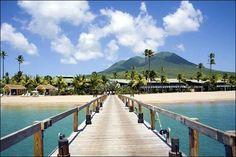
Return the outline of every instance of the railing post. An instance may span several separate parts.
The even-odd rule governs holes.
[[[155,130],[155,115],[156,117],[155,110],[154,112],[151,108],[150,110],[151,120],[151,129],[154,130]]]
[[[129,107],[129,112],[133,112],[134,110],[134,102],[135,101],[131,100],[131,105]]]
[[[91,107],[87,106],[86,109],[86,125],[92,124],[91,119],[91,115],[89,109]]]
[[[96,101],[94,101],[93,104],[93,112],[97,111],[96,110]]]
[[[236,146],[234,145],[228,146],[230,145],[224,145],[225,147],[225,156],[230,157],[235,157],[236,155]],[[235,131],[226,131],[226,134],[231,135],[235,135],[236,133]]]
[[[138,123],[143,123],[144,122],[142,110],[142,107],[139,103],[138,105],[138,112],[139,110],[138,117]]]
[[[182,157],[182,153],[180,152],[179,151],[179,139],[177,138],[171,138],[171,150],[169,152],[169,157]]]
[[[73,131],[75,132],[79,130],[77,130],[78,128],[78,108],[73,114],[74,119],[73,123],[74,121],[73,126]]]
[[[43,151],[43,130],[41,129],[35,133],[34,136],[34,156],[44,156]]]
[[[100,104],[99,103],[99,99],[97,99],[96,102],[96,113],[99,113],[99,108]]]
[[[189,127],[189,156],[198,156],[199,148],[199,135],[198,131],[193,129]],[[199,119],[197,118],[190,118],[195,121],[199,121]]]
[[[125,106],[128,107],[129,105],[129,101],[126,97],[125,101],[126,99],[125,104]]]

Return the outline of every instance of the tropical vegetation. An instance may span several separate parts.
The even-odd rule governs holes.
[[[167,82],[168,74],[168,69],[163,64],[158,68],[161,70],[154,70],[151,66],[151,57],[155,57],[154,52],[148,49],[144,51],[145,57],[145,62],[148,57],[148,69],[144,68],[141,72],[139,68],[138,70],[135,65],[131,65],[123,74],[115,71],[110,76],[103,73],[94,72],[90,75],[78,75],[74,76],[70,84],[61,76],[52,76],[48,75],[44,76],[38,76],[40,75],[33,76],[25,74],[21,69],[21,65],[24,61],[24,55],[19,55],[16,59],[20,70],[11,77],[7,71],[1,79],[1,94],[5,84],[22,85],[26,87],[29,92],[33,91],[39,85],[51,85],[55,86],[58,90],[53,95],[80,94],[78,95],[92,94],[94,95],[101,94],[108,91],[115,91],[118,93],[124,93],[129,94],[140,93],[140,87],[144,86],[148,86],[149,82],[159,82],[162,86]],[[215,56],[212,52],[209,56],[210,59],[211,71],[209,76],[206,70],[201,62],[195,68],[195,73],[190,77],[186,76],[184,71],[179,72],[175,77],[179,82],[184,82],[188,79],[193,79],[206,81],[206,85],[208,86],[208,90],[216,90],[216,84],[218,80],[221,80],[227,84],[236,85],[236,79],[235,74],[227,73],[228,72],[219,73],[212,70],[212,64],[215,64]],[[120,84],[116,80],[119,79],[125,79],[131,81],[126,85],[121,88]],[[3,61],[7,55],[7,53],[1,50],[1,60]],[[156,92],[154,91],[146,90],[141,92]],[[4,62],[0,62],[3,64],[1,66],[4,70]],[[160,92],[164,91],[162,89]]]

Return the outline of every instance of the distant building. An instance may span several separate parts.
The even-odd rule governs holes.
[[[64,80],[67,84],[68,87],[72,87],[73,86],[73,82],[74,76],[70,75],[62,75],[61,77],[64,79]],[[61,76],[58,76],[56,77],[60,77]]]
[[[182,91],[186,91],[187,87],[186,83],[182,82],[183,81],[179,81],[176,79],[167,79],[167,81],[162,83],[159,77],[158,79],[155,80],[157,81],[151,81],[146,84],[148,85],[142,86],[141,85],[140,90],[143,91],[147,91],[164,92],[171,92]]]
[[[204,85],[207,81],[198,80],[200,81],[196,80],[186,80],[185,82],[187,83],[188,87],[191,91],[204,91]]]
[[[4,87],[4,91],[5,95],[21,95],[25,93],[26,92],[26,88],[24,86],[20,85],[16,85],[6,84]]]
[[[128,86],[128,84],[129,84],[131,80],[123,79],[109,79],[110,82],[115,82],[116,83],[121,87]]]
[[[50,95],[57,90],[57,88],[51,85],[38,85],[36,88],[36,89],[40,94],[49,95]]]

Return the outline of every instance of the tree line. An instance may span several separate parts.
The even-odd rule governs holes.
[[[2,62],[1,92],[1,94],[5,84],[22,85],[26,87],[29,92],[34,90],[39,85],[46,85],[51,84],[59,89],[54,93],[55,95],[78,94],[101,94],[107,91],[116,91],[122,93],[138,93],[141,86],[149,85],[147,84],[151,81],[159,82],[163,84],[167,82],[167,77],[165,74],[166,72],[163,66],[160,67],[160,72],[159,74],[153,70],[151,70],[151,59],[155,54],[153,50],[146,49],[144,52],[145,60],[148,66],[145,70],[141,72],[137,72],[133,65],[130,71],[128,70],[123,74],[119,76],[117,72],[113,72],[113,76],[111,78],[115,79],[120,78],[126,79],[130,81],[127,87],[120,88],[119,84],[114,81],[109,81],[109,79],[106,75],[102,75],[96,72],[94,72],[89,75],[76,75],[69,84],[66,81],[62,76],[53,77],[49,75],[45,76],[38,76],[40,75],[33,76],[25,74],[21,70],[21,64],[24,63],[24,59],[23,55],[19,55],[16,59],[18,63],[18,72],[11,77],[10,77],[8,72],[4,73],[4,61],[7,56],[7,52],[1,51],[0,55]],[[216,64],[215,61],[215,54],[211,52],[209,56],[210,72],[209,76],[203,74],[203,69],[204,67],[202,63],[199,63],[196,69],[196,76],[189,79],[195,79],[199,81],[204,81],[209,80],[209,90],[214,90],[214,87],[218,79],[220,79],[229,84],[236,85],[236,80],[235,75],[228,75],[228,73],[224,73],[220,76],[212,72],[212,65]],[[187,79],[183,73],[179,73],[176,77],[179,82],[183,81],[183,82]],[[157,76],[160,79],[156,80]]]

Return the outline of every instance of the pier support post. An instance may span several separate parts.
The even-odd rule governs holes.
[[[154,130],[155,130],[155,115],[156,117],[155,110],[154,112],[151,108],[150,110],[151,120],[151,129]]]
[[[73,130],[74,132],[78,131],[78,109],[77,111],[73,113],[74,121],[73,126]]]
[[[198,131],[193,129],[189,127],[189,156],[198,156],[199,148],[199,135]],[[190,118],[195,121],[199,121],[199,119],[197,118]]]
[[[43,151],[43,130],[40,130],[34,134],[34,156],[44,156]]]
[[[230,145],[225,145],[225,156],[229,157],[233,157],[236,156],[236,146],[234,145],[228,146]],[[235,135],[236,133],[235,131],[226,131],[226,134],[233,135]]]
[[[138,112],[139,110],[138,117],[138,123],[143,123],[144,122],[142,110],[142,107],[139,103],[138,105]]]
[[[134,110],[134,102],[135,101],[131,100],[131,105],[129,107],[129,112],[133,112]]]
[[[89,106],[87,106],[86,111],[86,125],[92,124],[91,119],[91,115],[89,110]]]

